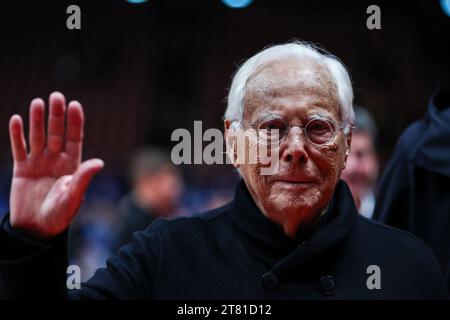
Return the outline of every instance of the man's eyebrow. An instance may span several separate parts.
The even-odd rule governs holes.
[[[335,117],[335,115],[326,107],[320,104],[314,104],[314,106],[318,107],[318,110],[311,111],[311,114],[309,114],[305,117],[307,118],[311,118],[313,116],[317,116],[326,118],[330,119],[334,119]]]
[[[271,112],[263,112],[252,121],[254,123],[261,122],[259,121],[275,118],[284,118],[283,114],[280,113],[275,110],[271,110]]]
[[[334,113],[323,111],[315,111],[311,113],[306,115],[303,119],[307,121],[315,119],[319,119],[336,120],[333,114]]]
[[[317,113],[313,113],[306,116],[305,118],[308,119],[320,118],[333,119],[332,115],[331,113],[319,112],[315,112]]]

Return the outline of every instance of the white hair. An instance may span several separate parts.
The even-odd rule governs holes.
[[[224,117],[225,120],[241,122],[242,120],[247,83],[250,77],[262,66],[270,62],[295,57],[313,59],[319,63],[327,67],[330,72],[338,94],[343,121],[346,126],[344,130],[345,134],[348,134],[349,128],[353,123],[354,119],[353,100],[353,90],[349,74],[343,64],[338,58],[324,50],[312,44],[296,40],[290,43],[272,46],[264,49],[244,62],[235,74],[229,91],[227,108]]]

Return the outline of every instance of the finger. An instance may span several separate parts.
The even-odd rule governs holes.
[[[73,178],[70,185],[69,192],[71,198],[76,199],[82,199],[94,175],[100,171],[104,166],[104,162],[99,159],[92,159],[82,163],[78,168],[73,175]]]
[[[42,153],[45,147],[45,107],[44,102],[41,98],[37,98],[31,101],[29,113],[30,132],[29,137],[30,147],[30,151],[32,155],[36,155]]]
[[[14,161],[17,162],[25,160],[27,158],[26,143],[24,136],[23,127],[23,123],[21,118],[18,114],[11,117],[9,124],[9,128],[10,140],[12,151]]]
[[[62,151],[63,146],[64,142],[65,110],[65,96],[58,92],[53,92],[50,96],[49,100],[50,107],[48,124],[48,128],[47,147],[50,152],[57,153]]]
[[[65,151],[71,158],[75,159],[78,163],[81,161],[82,151],[83,129],[84,125],[84,116],[82,107],[80,103],[76,101],[73,101],[68,104],[67,126],[65,147]]]

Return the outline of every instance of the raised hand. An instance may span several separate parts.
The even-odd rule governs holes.
[[[68,226],[79,208],[92,177],[103,168],[103,161],[99,159],[92,159],[81,163],[82,151],[84,118],[82,106],[76,101],[71,101],[66,109],[65,97],[60,92],[55,92],[50,95],[47,132],[45,128],[45,105],[43,100],[38,98],[33,100],[30,105],[29,116],[29,153],[24,135],[23,122],[19,115],[12,116],[9,125],[9,131],[14,163],[10,200],[10,223],[14,229],[24,234],[37,239],[49,239],[64,231]]]

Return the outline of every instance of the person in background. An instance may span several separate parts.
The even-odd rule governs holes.
[[[178,168],[171,163],[170,158],[167,153],[160,149],[147,147],[138,151],[131,160],[129,171],[129,177],[132,187],[131,191],[122,198],[119,204],[119,220],[117,234],[117,248],[131,241],[133,233],[147,228],[153,220],[159,217],[169,218],[177,215],[179,202],[183,187],[183,180]]]
[[[346,181],[349,186],[360,214],[367,218],[371,218],[373,214],[375,205],[375,195],[374,191],[379,173],[379,164],[376,152],[375,144],[377,133],[377,128],[372,116],[367,110],[359,106],[355,106],[355,127],[353,131],[353,135],[351,147],[346,167],[342,173],[341,178]]]
[[[430,246],[437,258],[445,276],[448,288],[450,289],[450,133],[450,89],[446,89],[437,92],[431,97],[427,114],[424,118],[411,124],[400,137],[387,167],[380,180],[377,195],[377,201],[374,218],[384,223],[413,233]]]

